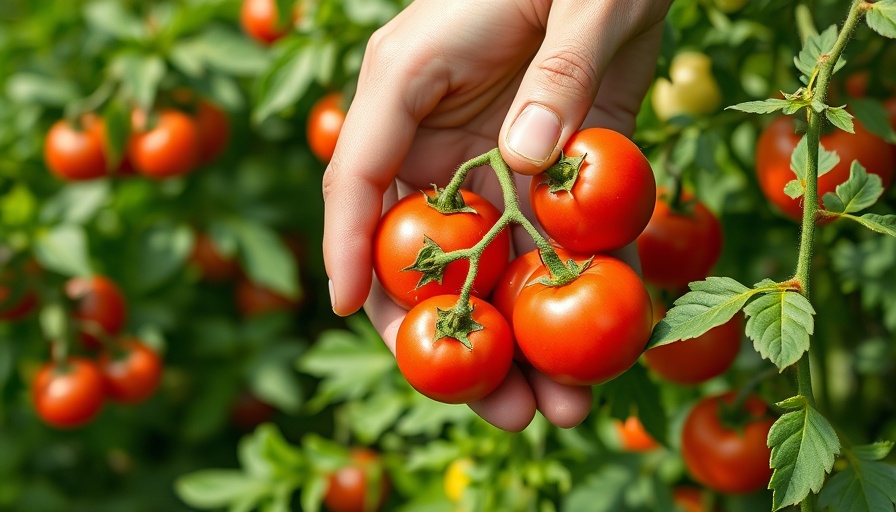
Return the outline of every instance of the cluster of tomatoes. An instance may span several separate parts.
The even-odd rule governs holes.
[[[58,177],[67,181],[84,181],[115,175],[131,175],[136,173],[154,179],[161,179],[188,174],[199,166],[212,162],[226,147],[229,137],[229,118],[221,108],[209,100],[197,98],[189,91],[177,90],[171,96],[178,108],[164,108],[148,113],[138,109],[132,111],[130,131],[123,152],[114,149],[103,119],[93,114],[86,114],[73,121],[64,118],[56,122],[47,133],[44,149],[46,165]]]
[[[37,372],[32,384],[32,398],[39,417],[48,424],[61,429],[82,426],[97,416],[106,400],[124,404],[135,404],[143,402],[153,395],[159,384],[163,368],[163,361],[156,351],[136,338],[122,335],[127,311],[125,298],[116,284],[104,276],[70,278],[65,284],[63,291],[71,306],[70,315],[83,350],[97,355],[93,358],[78,355],[57,357],[43,365]],[[0,318],[10,321],[26,318],[36,307],[39,299],[33,290],[26,290],[14,303],[6,306],[0,314]],[[0,295],[8,295],[7,288],[2,288]]]

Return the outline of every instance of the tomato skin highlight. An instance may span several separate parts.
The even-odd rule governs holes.
[[[659,287],[674,290],[682,289],[691,282],[706,279],[721,254],[723,243],[722,227],[716,216],[699,201],[693,201],[690,212],[675,212],[666,201],[658,197],[653,213],[645,229],[637,238],[637,246],[644,280]],[[688,202],[691,198],[687,195],[682,198]]]
[[[94,329],[98,329],[108,336],[117,335],[124,327],[127,315],[125,298],[116,284],[108,278],[101,276],[77,277],[69,279],[65,285],[65,293],[68,298],[76,303],[73,315],[75,319],[81,322],[90,323]],[[102,347],[102,341],[92,332],[90,327],[82,327],[80,337],[82,344],[87,348],[94,349]]]
[[[467,206],[474,208],[477,213],[455,213],[446,215],[429,206],[422,193],[412,194],[402,199],[386,212],[379,222],[373,241],[373,266],[379,281],[388,295],[404,309],[410,309],[424,300],[434,296],[446,294],[459,294],[469,270],[469,262],[465,259],[456,260],[446,266],[441,284],[433,281],[417,289],[422,273],[403,269],[414,264],[417,254],[424,244],[424,236],[428,236],[440,246],[444,252],[470,248],[480,241],[483,237],[500,218],[500,212],[484,198],[470,191],[462,190],[461,194]],[[480,297],[487,296],[494,287],[508,261],[509,247],[509,234],[505,227],[485,249],[480,260],[478,272],[474,280],[472,294]],[[432,197],[434,191],[427,191],[426,195]]]
[[[694,479],[707,487],[719,492],[733,494],[744,494],[766,488],[773,472],[769,467],[770,449],[766,445],[767,434],[775,420],[765,416],[767,406],[756,396],[748,396],[743,406],[752,419],[739,431],[721,424],[719,413],[721,403],[732,403],[735,397],[734,392],[723,395],[703,398],[695,406],[688,415],[683,426],[681,448],[685,464]]]
[[[624,422],[616,419],[615,424],[617,433],[619,436],[621,448],[625,451],[630,452],[644,452],[651,451],[660,447],[660,444],[647,432],[642,423],[637,416],[630,416]]]
[[[72,428],[84,425],[96,417],[103,405],[104,393],[102,378],[97,366],[90,360],[80,357],[71,357],[60,366],[51,361],[43,365],[37,374],[32,384],[32,399],[39,417],[49,425],[59,428]]]
[[[350,465],[339,469],[328,478],[328,486],[324,498],[324,503],[329,512],[373,512],[381,509],[389,494],[390,486],[385,470],[381,472],[376,498],[373,503],[366,503],[369,482],[374,466],[381,465],[381,457],[377,452],[364,448],[352,449]]]
[[[473,320],[483,326],[482,330],[471,332],[468,337],[473,349],[469,349],[456,339],[449,337],[433,340],[436,330],[437,308],[447,311],[454,307],[459,299],[459,295],[439,295],[425,300],[413,308],[402,322],[398,330],[395,352],[398,367],[410,384],[420,393],[434,400],[453,404],[466,403],[482,399],[496,389],[505,378],[510,368],[513,355],[513,334],[506,320],[492,305],[476,297],[471,297]]]
[[[619,249],[634,241],[648,223],[654,208],[656,193],[655,177],[646,158],[632,141],[615,131],[601,128],[590,128],[574,133],[562,151],[569,157],[585,155],[578,177],[570,192],[550,192],[547,173],[540,173],[533,177],[530,186],[530,197],[533,210],[538,221],[548,234],[562,247],[576,253],[591,254]]]
[[[346,113],[342,105],[344,98],[342,94],[337,92],[328,94],[315,103],[309,113],[306,132],[309,146],[312,152],[321,162],[328,163],[333,156],[338,138],[346,117]]]
[[[139,173],[150,178],[161,179],[187,174],[194,169],[199,161],[200,151],[200,134],[197,124],[192,117],[180,111],[172,109],[163,109],[158,114],[158,123],[149,130],[136,129],[128,142],[127,154],[130,161]]]
[[[99,131],[90,129],[78,130],[67,121],[63,119],[53,124],[46,136],[44,148],[44,156],[47,167],[59,178],[68,181],[81,181],[99,178],[107,175],[107,162],[102,137]]]
[[[125,404],[135,404],[143,402],[154,394],[161,380],[163,365],[162,361],[158,354],[146,345],[135,339],[127,339],[111,351],[105,350],[99,357],[97,363],[103,378],[106,395],[113,401]]]
[[[244,31],[258,42],[269,46],[289,32],[289,26],[280,26],[278,19],[279,15],[276,0],[243,0],[240,13],[240,22]]]
[[[738,313],[727,322],[711,329],[698,337],[652,348],[644,353],[645,362],[652,371],[667,381],[685,385],[699,384],[722,374],[728,370],[738,355],[744,331],[744,321],[742,313]],[[657,322],[665,315],[665,308],[659,303],[654,304],[654,317]]]
[[[640,277],[627,265],[618,259],[598,254],[587,269],[572,282],[560,287],[552,287],[537,283],[528,285],[520,292],[513,314],[513,330],[523,354],[536,369],[560,384],[589,386],[604,383],[618,376],[630,368],[641,354],[650,336],[652,324],[652,311],[650,297]],[[541,269],[531,276],[529,284],[548,275],[547,269]]]
[[[784,186],[797,177],[790,169],[791,154],[802,136],[795,133],[790,119],[784,115],[774,119],[762,132],[757,142],[756,157],[756,171],[760,186],[766,198],[786,216],[798,222],[802,217],[802,198],[792,199],[784,193]],[[835,191],[836,186],[847,181],[852,160],[857,160],[865,167],[868,173],[880,176],[885,188],[890,185],[896,163],[896,158],[886,142],[867,131],[858,121],[854,119],[855,135],[839,130],[821,136],[821,144],[827,151],[836,151],[841,160],[830,172],[818,178],[818,189],[819,205],[823,207],[821,201],[824,194]]]

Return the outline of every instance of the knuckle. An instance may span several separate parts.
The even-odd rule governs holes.
[[[551,55],[544,59],[537,65],[537,69],[551,85],[578,94],[585,92],[593,93],[597,71],[596,59],[591,51],[581,46],[570,45],[554,51]]]

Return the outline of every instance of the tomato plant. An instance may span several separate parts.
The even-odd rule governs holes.
[[[676,290],[686,287],[689,282],[705,279],[717,261],[722,251],[722,230],[721,225],[715,215],[700,202],[687,195],[682,197],[683,204],[680,211],[674,210],[661,193],[657,200],[653,213],[645,229],[637,238],[637,245],[641,264],[641,268],[645,281],[660,287]]]
[[[682,429],[682,455],[689,472],[697,481],[714,490],[727,493],[746,493],[766,488],[772,473],[769,467],[770,450],[766,444],[766,439],[774,419],[766,416],[766,406],[758,397],[750,396],[744,401],[742,412],[747,418],[742,426],[731,426],[723,421],[724,408],[731,405],[736,397],[732,392],[725,395],[703,398],[697,403],[688,415]]]
[[[345,99],[342,93],[330,93],[317,101],[312,107],[309,114],[306,130],[309,148],[316,157],[323,162],[329,162],[335,150],[337,140],[346,116],[346,112],[343,103]]]
[[[142,120],[142,114],[134,115],[137,119],[135,130],[128,143],[127,156],[137,171],[148,177],[159,179],[183,175],[193,170],[199,161],[201,150],[201,134],[195,120],[184,112],[171,109],[164,109],[146,120]]]
[[[351,455],[351,465],[339,469],[329,477],[324,503],[330,512],[372,512],[380,510],[389,493],[390,485],[382,469],[381,456],[377,453],[368,449],[353,449]]]
[[[639,276],[626,264],[610,256],[597,255],[575,280],[562,286],[541,285],[538,280],[548,275],[547,268],[535,272],[518,297],[513,314],[513,330],[520,348],[527,359],[534,367],[557,382],[573,385],[596,385],[616,377],[632,366],[641,354],[650,335],[652,315],[650,298]]]
[[[648,223],[654,206],[656,190],[654,176],[647,160],[634,143],[620,133],[607,129],[593,128],[579,131],[569,139],[563,150],[567,159],[584,158],[579,167],[574,161],[537,175],[531,180],[530,195],[533,210],[538,221],[549,235],[561,246],[573,252],[591,254],[620,248],[634,241]]]
[[[469,348],[456,338],[437,334],[438,323],[443,313],[451,310],[458,301],[458,295],[439,295],[425,300],[416,305],[402,322],[398,331],[395,349],[397,363],[401,372],[415,389],[432,399],[447,403],[467,403],[483,398],[496,389],[504,379],[510,367],[513,354],[513,335],[507,321],[491,304],[475,297],[471,298],[472,320],[483,328],[469,333]]]
[[[159,355],[145,344],[135,339],[126,339],[103,351],[100,355],[97,363],[103,378],[105,393],[112,401],[128,404],[140,403],[152,396],[158,387],[162,374],[163,363]]]
[[[467,212],[444,214],[428,203],[427,198],[435,196],[432,191],[405,197],[388,210],[381,219],[373,239],[373,266],[377,277],[385,290],[394,301],[407,310],[428,298],[438,295],[459,293],[469,269],[469,261],[457,260],[446,265],[440,280],[431,280],[421,285],[422,272],[411,269],[424,245],[425,238],[429,238],[445,252],[473,247],[499,219],[501,213],[486,200],[473,192],[462,190],[461,195],[466,206],[472,208],[477,213]],[[506,230],[502,230],[493,243],[488,246],[483,253],[473,287],[473,294],[485,297],[491,292],[507,262],[509,250],[509,236]]]
[[[661,77],[655,82],[651,97],[654,110],[660,120],[667,120],[678,115],[696,116],[710,114],[718,109],[722,99],[722,95],[718,83],[712,73],[712,61],[710,57],[700,52],[689,51],[677,54],[671,61],[669,73],[671,81]]]
[[[763,130],[756,147],[756,172],[762,190],[769,202],[790,218],[797,220],[802,216],[802,198],[793,199],[785,194],[784,187],[796,177],[791,169],[791,155],[802,137],[795,132],[793,123],[787,117],[777,117]],[[872,174],[879,175],[885,188],[891,183],[896,162],[891,150],[884,141],[867,131],[857,120],[854,134],[838,130],[821,137],[821,144],[826,150],[836,152],[839,157],[839,163],[818,179],[818,187],[819,199],[826,193],[834,191],[836,186],[847,181],[849,177],[851,162],[857,160]]]
[[[65,294],[74,304],[73,316],[79,323],[78,328],[81,334],[81,340],[86,348],[98,348],[103,345],[104,338],[116,335],[121,332],[126,322],[127,308],[125,298],[116,284],[108,278],[100,276],[70,278],[65,285]]]
[[[630,416],[624,421],[616,420],[615,425],[622,450],[630,452],[644,452],[653,450],[659,448],[660,445],[650,436],[637,416]]]
[[[32,384],[32,399],[39,417],[48,424],[60,428],[69,428],[81,426],[91,421],[101,410],[104,400],[104,390],[102,377],[96,365],[86,358],[73,357],[60,363],[48,362],[40,368]]]
[[[56,122],[47,133],[44,145],[44,155],[47,166],[56,176],[64,180],[74,181],[95,179],[107,175],[107,162],[104,151],[103,140],[99,131],[85,128],[79,129],[71,125],[68,121],[63,119]]]

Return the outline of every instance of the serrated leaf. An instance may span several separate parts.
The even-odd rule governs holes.
[[[815,311],[808,299],[794,291],[777,291],[766,293],[743,309],[748,318],[746,326],[746,334],[753,342],[754,347],[762,357],[769,360],[782,371],[787,367],[795,363],[809,347],[810,341],[809,337],[814,331],[814,317]]]
[[[893,511],[896,507],[896,467],[879,461],[892,449],[892,442],[856,447],[846,453],[850,466],[832,477],[823,488],[818,499],[818,506],[833,512],[866,512]]]
[[[882,0],[872,4],[872,8],[866,12],[866,19],[869,27],[881,35],[890,38],[896,38],[896,0]]]
[[[286,51],[270,68],[269,72],[261,78],[260,91],[252,116],[254,123],[259,124],[268,118],[290,107],[306,92],[314,77],[316,58],[317,53],[314,46],[307,44],[298,44]]]
[[[825,111],[826,117],[831,124],[844,131],[850,133],[854,133],[853,116],[842,107],[828,107]]]
[[[837,185],[835,193],[826,193],[823,197],[823,202],[826,210],[834,212],[851,213],[860,211],[873,205],[884,192],[881,177],[875,174],[868,174],[864,167],[857,160],[852,163],[849,179],[844,183]]]
[[[798,504],[811,492],[817,493],[824,483],[825,475],[832,470],[836,455],[840,453],[840,443],[835,431],[826,418],[809,405],[806,399],[789,401],[789,408],[797,408],[780,417],[771,427],[768,437],[768,445],[771,449],[771,466],[774,470],[769,486],[773,491],[773,509],[777,510],[787,506]]]
[[[790,166],[792,170],[801,181],[805,182],[808,165],[808,152],[807,137],[804,135],[801,139],[792,153]],[[823,146],[819,145],[818,164],[818,175],[819,177],[831,171],[840,161],[839,155],[835,152],[826,150]]]
[[[896,215],[891,215],[866,214],[859,217],[848,216],[871,230],[883,234],[896,237]]]
[[[785,108],[794,104],[795,102],[790,100],[777,98],[770,98],[770,99],[754,101],[749,101],[726,107],[726,111],[728,109],[736,110],[748,113],[767,114],[772,113]]]
[[[861,123],[864,128],[892,144],[896,144],[896,132],[890,123],[887,111],[879,100],[867,98],[850,100],[850,108],[856,119]]]
[[[675,301],[674,306],[655,327],[648,345],[649,348],[699,336],[712,328],[725,323],[739,311],[753,295],[764,290],[760,289],[750,289],[733,279],[722,277],[710,277],[705,280],[689,284],[691,291]]]
[[[836,25],[832,25],[820,33],[809,36],[803,46],[798,56],[794,58],[795,65],[804,77],[811,77],[819,63],[821,55],[829,53],[837,40],[838,30]]]
[[[784,193],[792,199],[796,199],[804,195],[806,190],[802,180],[794,179],[787,183],[784,188]]]

